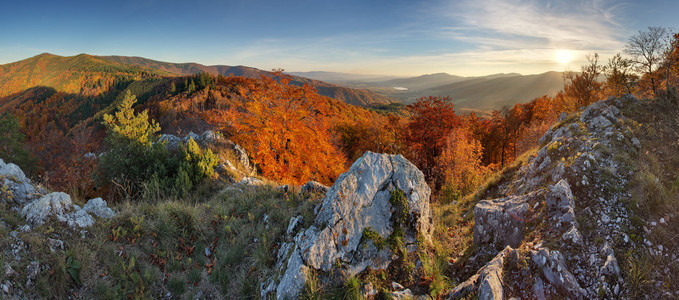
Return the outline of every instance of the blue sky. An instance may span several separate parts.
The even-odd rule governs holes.
[[[173,1],[145,0],[110,2],[93,0],[87,1],[36,1],[24,0],[0,2],[0,64],[16,61],[45,52],[61,55],[89,54],[140,56],[169,62],[196,62],[204,64],[244,65],[265,69],[282,68],[288,71],[326,71],[407,76],[441,72],[469,76],[508,72],[531,74],[554,70],[577,70],[587,54],[597,52],[604,58],[621,51],[627,38],[646,26],[664,26],[679,28],[679,1],[670,0],[632,1],[584,0],[560,1],[517,0],[426,0],[422,1],[380,0],[308,0],[268,1],[246,0],[216,1]],[[558,62],[567,60],[568,56],[573,56],[569,63]]]

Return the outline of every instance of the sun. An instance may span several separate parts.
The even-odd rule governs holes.
[[[574,55],[573,51],[564,49],[560,49],[562,50],[557,50],[555,53],[555,57],[556,61],[562,64],[566,64],[572,61]]]

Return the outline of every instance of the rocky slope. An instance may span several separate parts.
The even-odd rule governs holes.
[[[458,299],[474,293],[481,299],[505,299],[515,297],[531,299],[567,298],[571,299],[612,298],[628,298],[631,287],[621,270],[620,259],[628,250],[641,246],[631,223],[629,202],[633,176],[632,158],[637,157],[641,145],[630,129],[630,122],[618,108],[639,101],[630,96],[598,102],[588,107],[580,114],[562,116],[559,123],[550,129],[541,140],[542,148],[521,167],[512,180],[500,184],[499,193],[502,198],[481,200],[474,209],[474,243],[479,249],[468,264],[479,266],[478,272],[451,291],[450,299]],[[488,263],[483,262],[483,257],[493,257]]]

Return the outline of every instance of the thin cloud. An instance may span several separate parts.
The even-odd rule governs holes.
[[[621,47],[625,31],[616,20],[624,5],[620,4],[611,5],[608,1],[592,0],[579,2],[565,1],[550,2],[527,0],[471,0],[456,4],[449,16],[463,21],[469,31],[477,31],[478,41],[494,47],[501,47],[503,40],[510,45],[519,42],[521,46],[570,48],[580,50],[617,49]],[[488,40],[487,36],[493,37]]]

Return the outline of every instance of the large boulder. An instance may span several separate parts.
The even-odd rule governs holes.
[[[94,224],[94,219],[85,211],[76,205],[73,205],[69,195],[62,192],[53,192],[42,197],[26,205],[22,210],[22,214],[28,222],[35,226],[42,225],[49,217],[54,216],[59,221],[66,222],[70,228],[80,227],[88,227]]]
[[[304,283],[304,276],[300,276],[301,272],[306,272],[306,268],[327,271],[339,266],[350,275],[355,275],[370,267],[374,269],[385,269],[398,256],[387,246],[380,245],[393,234],[403,234],[404,245],[411,251],[417,250],[416,240],[419,237],[430,242],[432,230],[432,218],[429,206],[430,189],[426,183],[422,172],[402,156],[368,152],[353,164],[349,171],[341,175],[328,192],[318,208],[314,225],[296,235],[293,248],[287,250],[293,254],[289,257],[286,269],[277,288],[277,298],[282,299],[296,298]]]

